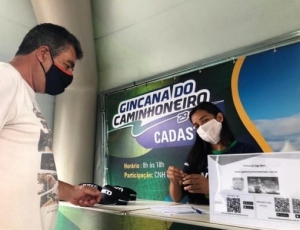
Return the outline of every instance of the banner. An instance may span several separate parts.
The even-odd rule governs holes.
[[[108,184],[130,187],[136,190],[140,199],[164,200],[168,198],[168,191],[169,181],[166,175],[167,168],[171,165],[181,168],[194,141],[196,136],[188,117],[189,111],[200,102],[207,101],[215,103],[224,113],[237,140],[261,147],[263,152],[284,151],[292,151],[300,148],[300,133],[298,128],[300,124],[300,108],[299,104],[300,86],[300,66],[298,62],[300,53],[300,44],[296,44],[279,48],[275,51],[268,51],[254,55],[240,58],[234,62],[232,61],[166,79],[149,82],[133,88],[105,95],[105,114],[107,134],[108,158]]]

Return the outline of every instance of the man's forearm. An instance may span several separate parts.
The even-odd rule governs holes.
[[[70,193],[71,195],[73,188],[74,190],[74,186],[69,184],[62,181],[59,181],[59,200],[69,201],[70,199]]]

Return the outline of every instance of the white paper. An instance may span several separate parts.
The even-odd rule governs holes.
[[[279,152],[281,153],[243,154],[208,156],[209,172],[210,200],[210,220],[214,222],[253,227],[269,228],[274,229],[300,229],[300,185],[298,178],[300,175],[300,152],[291,152],[287,153]]]

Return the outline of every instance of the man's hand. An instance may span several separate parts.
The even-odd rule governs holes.
[[[170,180],[171,182],[176,183],[181,185],[181,183],[183,179],[186,175],[183,171],[178,168],[174,166],[169,166],[167,172],[167,176]]]
[[[71,195],[70,198],[69,202],[75,205],[86,206],[92,206],[100,202],[100,193],[97,189],[87,186],[74,186],[74,188],[70,195]]]
[[[191,193],[198,193],[205,194],[209,194],[209,188],[208,179],[204,177],[199,174],[192,174],[185,176],[183,179],[184,190],[186,190]]]
[[[83,185],[78,186],[74,186],[61,181],[59,181],[59,199],[61,200],[65,200],[75,205],[86,206],[92,206],[100,202],[100,195],[101,197],[100,191],[96,189],[89,186],[81,186]]]

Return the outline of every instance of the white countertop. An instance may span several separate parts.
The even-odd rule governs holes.
[[[161,201],[145,200],[137,200],[135,201],[129,201],[127,205],[102,205],[98,204],[93,207],[82,207],[73,205],[67,202],[60,201],[59,205],[62,206],[69,207],[97,212],[103,212],[118,215],[127,215],[140,217],[160,220],[180,223],[201,226],[222,229],[242,230],[251,229],[251,228],[220,224],[215,223],[211,223],[209,219],[209,213],[197,214],[183,214],[169,215],[156,211],[150,208],[157,206],[189,205],[190,204],[183,204],[172,202]],[[209,211],[209,206],[205,205],[191,205],[190,206],[204,210]]]

